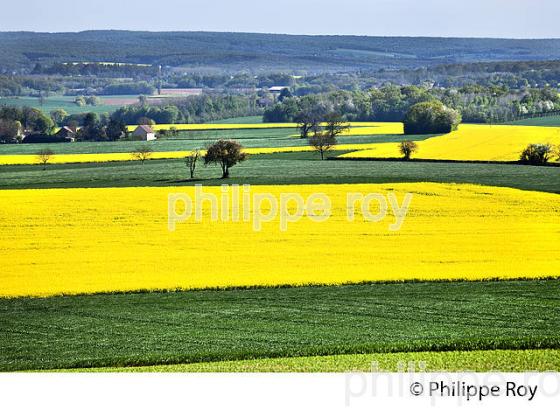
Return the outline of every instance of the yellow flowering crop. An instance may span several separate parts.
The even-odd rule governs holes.
[[[350,123],[351,127],[342,134],[342,136],[349,135],[353,136],[364,135],[379,135],[404,134],[404,128],[403,123],[397,122],[381,122],[377,123]],[[356,124],[367,124],[369,125],[356,126]]]
[[[305,197],[313,193],[327,193],[332,201],[332,217],[321,223],[303,219],[282,232],[275,221],[263,225],[262,232],[253,231],[251,223],[237,222],[186,221],[170,232],[167,225],[168,194],[179,192],[193,194],[193,187],[20,190],[0,190],[0,255],[2,262],[0,273],[0,296],[72,294],[149,289],[181,289],[261,285],[341,284],[350,282],[415,279],[464,279],[536,277],[555,276],[560,272],[560,202],[556,194],[520,191],[515,189],[452,184],[408,183],[396,184],[270,186],[251,186],[252,193],[297,193]],[[407,192],[414,194],[408,214],[400,231],[389,231],[387,225],[394,221],[365,222],[357,211],[354,223],[347,220],[346,196],[348,192],[395,194],[400,202]],[[204,191],[220,195],[220,187],[205,187]]]
[[[165,130],[169,130],[173,128],[177,129],[179,131],[201,131],[224,130],[260,129],[296,128],[298,123],[255,123],[251,124],[158,124],[151,127],[156,131]],[[398,123],[364,122],[350,122],[349,125],[353,127],[390,127],[390,124],[400,124]],[[139,126],[135,125],[129,125],[127,127],[130,132],[134,130]]]
[[[458,131],[417,142],[418,150],[412,157],[422,159],[470,160],[477,161],[514,161],[518,160],[522,151],[530,143],[543,143],[560,144],[560,128],[554,127],[544,127],[489,125],[483,125],[461,124]],[[361,150],[343,155],[343,157],[354,158],[389,158],[400,157],[398,143],[379,143],[371,149]]]

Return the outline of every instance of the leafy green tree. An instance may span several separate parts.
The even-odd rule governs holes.
[[[126,135],[127,129],[126,124],[125,124],[121,121],[111,119],[108,124],[106,128],[106,134],[108,139],[111,140],[116,140],[120,139],[123,135]]]
[[[416,104],[410,108],[404,119],[404,126],[405,134],[431,134],[448,133],[457,129],[461,121],[461,115],[456,111],[445,106],[440,101],[430,101]]]
[[[68,112],[63,109],[60,108],[50,112],[50,116],[53,121],[56,125],[62,125],[67,117],[69,116]]]
[[[239,163],[245,161],[248,157],[246,153],[242,151],[243,147],[237,141],[231,140],[225,140],[221,139],[209,146],[204,157],[204,165],[213,164],[211,163],[220,165],[222,172],[222,178],[229,178],[230,172],[230,168]]]
[[[43,112],[37,109],[26,107],[24,107],[20,116],[22,125],[23,125],[24,129],[32,131],[43,134],[50,134],[54,128],[54,124],[51,118],[43,113]]]
[[[75,104],[79,107],[83,107],[87,104],[86,103],[85,97],[81,96],[77,96],[74,100],[74,104]]]
[[[17,142],[19,137],[21,133],[21,124],[18,120],[0,119],[0,143],[8,143]]]
[[[99,123],[99,117],[97,113],[92,112],[85,114],[83,121],[83,127],[94,127],[98,125]]]
[[[99,97],[95,96],[89,96],[85,98],[85,100],[86,104],[92,106],[97,106],[101,104],[102,102],[102,101]]]

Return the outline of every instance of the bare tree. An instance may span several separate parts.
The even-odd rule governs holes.
[[[330,151],[337,143],[336,137],[331,134],[325,132],[321,133],[317,133],[310,137],[309,138],[309,143],[316,151],[320,153],[321,157],[321,160],[324,160],[324,156],[326,152]]]
[[[144,164],[145,160],[149,159],[152,155],[153,151],[151,147],[147,145],[146,145],[139,147],[132,152],[131,153],[133,160],[137,160],[141,161],[142,165]]]
[[[304,109],[297,115],[295,119],[298,125],[297,125],[300,132],[300,138],[308,138],[310,132],[318,133],[320,126],[320,122],[319,118],[313,110],[309,109],[306,110]]]
[[[414,141],[406,140],[407,141],[402,141],[399,145],[399,149],[405,160],[410,160],[411,156],[413,153],[417,152],[418,148],[418,146]]]
[[[207,151],[204,157],[204,161],[205,165],[212,163],[219,164],[222,170],[222,178],[228,178],[230,168],[238,163],[246,160],[248,156],[241,150],[243,149],[242,145],[235,141],[231,140],[219,140],[207,148]]]
[[[39,151],[38,151],[36,155],[37,157],[37,161],[43,166],[43,170],[46,170],[46,167],[48,163],[51,159],[54,154],[53,150],[47,149],[43,149]]]
[[[334,138],[346,131],[349,127],[349,123],[345,122],[340,114],[333,112],[326,114],[324,121],[325,123],[324,128],[324,132]]]
[[[189,169],[190,173],[190,179],[194,179],[194,176],[196,168],[197,162],[201,155],[199,150],[195,150],[190,153],[190,154],[186,156],[185,161],[186,164]]]

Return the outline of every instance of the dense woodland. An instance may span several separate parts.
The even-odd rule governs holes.
[[[388,68],[397,69],[466,62],[517,60],[522,61],[560,59],[560,40],[534,40],[385,37],[349,36],[303,36],[267,34],[199,32],[86,31],[78,33],[46,33],[12,32],[0,33],[0,71],[27,70],[33,69],[37,63],[44,64],[76,62],[112,62],[172,66],[201,70],[224,70],[230,72],[245,70],[253,72],[276,70],[305,70],[310,72],[341,71]]]

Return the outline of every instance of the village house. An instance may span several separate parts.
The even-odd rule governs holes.
[[[132,139],[137,140],[145,141],[149,141],[156,140],[156,136],[155,132],[150,126],[146,125],[139,125],[134,131],[132,134]]]
[[[63,138],[65,141],[70,142],[75,142],[76,140],[76,134],[77,134],[76,130],[70,127],[66,126],[63,126],[55,135],[56,137]]]

